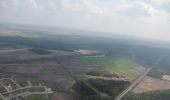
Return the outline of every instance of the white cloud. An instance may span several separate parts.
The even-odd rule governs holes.
[[[0,6],[6,8],[16,8],[14,9],[18,8],[22,8],[23,9],[28,7],[29,8],[37,8],[38,6],[35,0],[0,0]]]
[[[170,35],[170,29],[168,28],[170,25],[170,0],[40,0],[25,0],[0,0],[0,21],[4,21],[20,23],[33,24],[47,25],[54,26],[73,27],[73,28],[93,30],[100,31],[118,33],[122,33],[128,35],[132,35],[145,37],[162,38],[170,38],[169,33]]]

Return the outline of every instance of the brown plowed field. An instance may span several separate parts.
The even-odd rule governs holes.
[[[154,91],[161,90],[170,89],[170,82],[155,78],[147,76],[133,89],[133,92],[137,93],[141,93],[150,91]]]

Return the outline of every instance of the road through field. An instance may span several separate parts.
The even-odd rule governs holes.
[[[163,56],[159,57],[157,61],[153,64],[151,68],[147,69],[147,71],[145,72],[136,80],[127,88],[114,99],[115,100],[120,100],[130,91],[140,82],[141,82],[146,75],[160,62],[165,56],[164,54]]]

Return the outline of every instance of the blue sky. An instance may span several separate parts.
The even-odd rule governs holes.
[[[7,22],[27,24],[43,25],[52,26],[62,27],[96,31],[106,32],[113,33],[118,33],[122,35],[130,35],[139,37],[159,39],[165,40],[169,40],[170,36],[170,0],[0,0],[0,22]]]

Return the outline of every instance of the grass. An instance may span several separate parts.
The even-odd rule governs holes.
[[[33,88],[28,88],[28,91],[33,92],[44,92],[46,90],[42,87],[31,87]]]
[[[99,67],[105,71],[112,72],[117,72],[127,77],[131,80],[135,79],[139,74],[131,71],[129,70],[132,69],[140,65],[138,65],[138,64],[127,59],[119,57],[114,57],[116,58],[110,57],[85,57],[82,59],[84,59],[90,63],[95,65]]]
[[[44,96],[46,95],[31,95],[25,98],[27,99],[24,100],[50,100]]]
[[[114,80],[116,79],[111,77],[110,79],[109,77],[97,76],[85,75],[86,79],[99,79],[110,80]]]
[[[76,78],[74,79],[77,79],[77,81],[82,81],[87,79],[86,75],[84,74],[79,74],[72,76]]]
[[[74,76],[77,80],[78,81],[83,81],[89,79],[99,79],[110,80],[114,80],[114,78],[105,77],[99,76],[94,76],[82,74],[77,74],[79,75],[74,75]]]
[[[89,63],[96,65],[100,67],[101,65],[101,67],[106,66],[111,66],[115,64],[114,61],[115,59],[111,57],[84,57],[83,59],[87,60]]]
[[[108,96],[108,95],[99,91],[86,81],[88,80],[86,79],[92,78],[90,76],[83,74],[77,74],[79,75],[74,75],[74,77],[78,80],[76,81],[81,81],[94,91],[96,92],[94,93],[96,93],[102,97]]]
[[[49,72],[50,71],[46,68],[43,69],[42,70],[41,68],[40,73],[44,74],[48,74]]]

